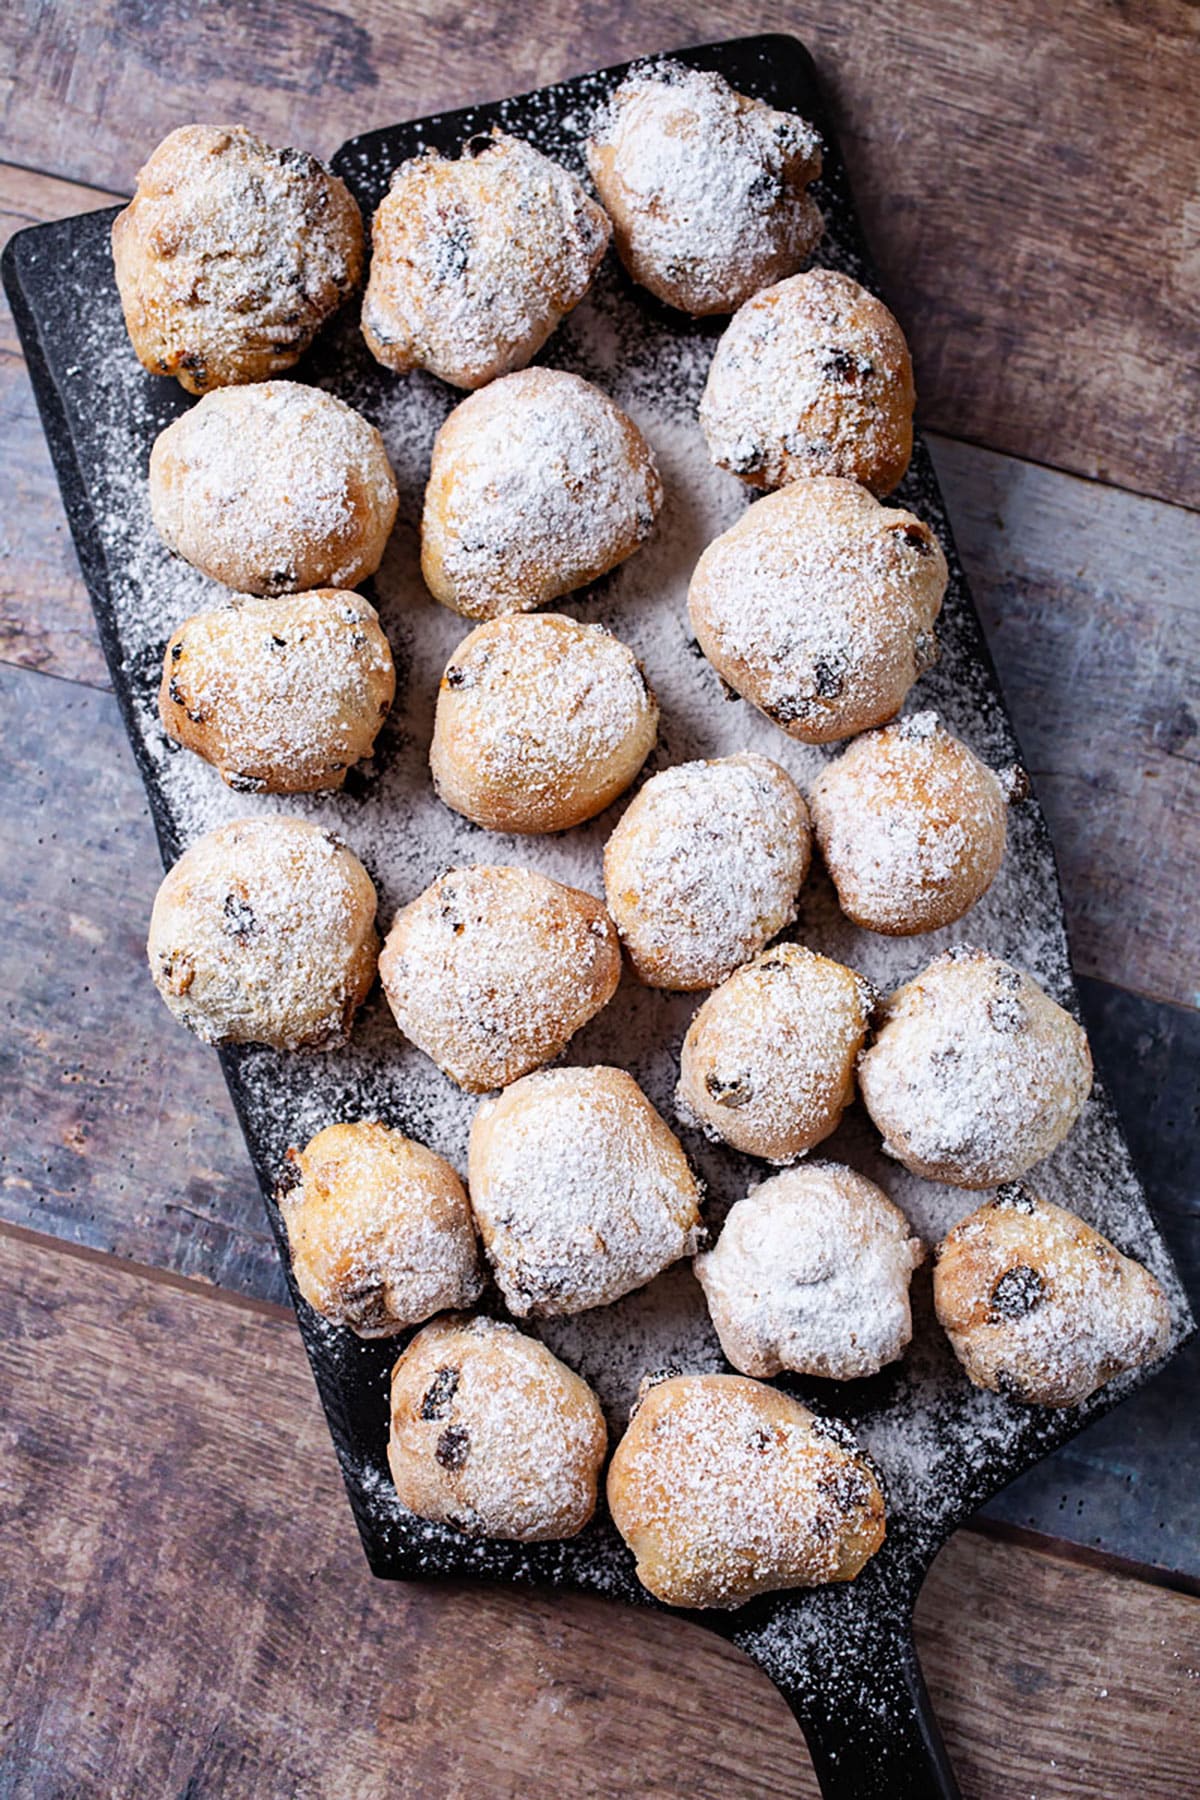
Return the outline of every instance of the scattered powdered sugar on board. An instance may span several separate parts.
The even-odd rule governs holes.
[[[22,267],[30,278],[53,243],[54,304],[39,319],[40,340],[67,419],[86,495],[66,493],[134,742],[169,857],[221,822],[249,814],[292,813],[333,827],[364,861],[379,887],[381,924],[452,864],[516,862],[600,895],[602,848],[625,804],[558,838],[515,838],[481,831],[436,802],[426,766],[438,679],[468,624],[430,600],[419,575],[418,525],[433,436],[458,396],[423,373],[400,379],[374,364],[360,338],[353,304],[298,372],[361,409],[382,431],[401,491],[398,524],[371,592],[397,659],[398,697],[371,764],[352,771],[341,794],[280,799],[231,794],[211,767],[167,743],[154,706],[164,644],[182,618],[222,600],[222,589],[167,553],[150,521],[145,473],[153,436],[188,403],[176,386],[143,373],[126,339],[105,250],[108,215],[43,228]],[[739,517],[751,495],[709,461],[695,415],[720,323],[692,325],[636,294],[609,256],[590,294],[548,343],[542,360],[596,381],[644,430],[663,479],[666,497],[656,532],[634,558],[556,610],[607,625],[640,656],[662,707],[661,741],[646,770],[752,750],[778,761],[804,790],[835,751],[798,745],[743,701],[731,701],[691,640],[685,606],[688,578],[704,545]],[[852,1586],[757,1602],[725,1626],[783,1684],[815,1705],[814,1670],[851,1705],[861,1696],[864,1643],[897,1626],[937,1545],[979,1502],[1140,1379],[1130,1375],[1068,1416],[1027,1409],[969,1386],[932,1318],[927,1268],[914,1278],[914,1341],[903,1359],[870,1380],[840,1385],[784,1377],[780,1385],[853,1426],[881,1475],[889,1507],[888,1543]],[[298,1311],[371,1565],[383,1574],[456,1573],[579,1585],[642,1601],[627,1554],[602,1516],[577,1541],[526,1547],[476,1541],[414,1519],[398,1506],[386,1473],[387,1373],[395,1347],[361,1342],[298,1302]],[[379,1117],[465,1168],[467,1136],[476,1105],[399,1036],[376,989],[344,1052],[300,1058],[251,1047],[225,1060],[257,1169],[269,1186],[286,1149],[340,1118]],[[1050,844],[1035,804],[1013,807],[1004,868],[964,925],[906,941],[868,935],[846,921],[820,868],[808,875],[790,936],[856,968],[885,994],[964,936],[1028,971],[1071,1011],[1076,1009]],[[699,1286],[683,1263],[612,1306],[538,1325],[538,1335],[594,1386],[617,1430],[648,1368],[724,1368]],[[938,629],[942,660],[915,687],[908,711],[931,708],[993,768],[1019,760],[921,444],[894,500],[928,521],[947,548],[951,581]],[[1178,1337],[1189,1320],[1183,1292],[1148,1212],[1107,1099],[1095,1090],[1071,1136],[1034,1172],[1038,1192],[1075,1210],[1148,1265],[1168,1293]],[[340,166],[368,202],[424,136],[439,144],[495,122],[525,133],[579,172],[591,108],[610,84],[595,78],[453,121],[379,135],[350,148]],[[627,972],[615,999],[571,1041],[567,1061],[624,1065],[671,1123],[680,1043],[701,997],[642,989]],[[929,1245],[976,1204],[976,1197],[916,1179],[888,1159],[859,1104],[821,1149],[879,1183]],[[682,1127],[683,1142],[707,1188],[706,1219],[712,1229],[765,1169]],[[835,148],[817,194],[828,224],[819,260],[868,280]],[[736,83],[778,104],[806,111],[791,69],[764,63]]]

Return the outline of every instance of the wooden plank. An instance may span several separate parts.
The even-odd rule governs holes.
[[[0,1502],[0,1789],[13,1799],[97,1792],[242,1796],[251,1778],[256,1800],[335,1794],[365,1800],[400,1791],[409,1800],[509,1800],[536,1794],[815,1795],[801,1739],[780,1697],[742,1656],[690,1623],[571,1596],[373,1583],[365,1569],[294,1329],[200,1292],[0,1232],[0,1360],[6,1396],[6,1443]],[[1200,1601],[1096,1569],[1075,1567],[1023,1549],[961,1533],[938,1562],[919,1607],[918,1638],[944,1729],[971,1799],[1133,1792],[1142,1800],[1178,1800],[1189,1791],[1200,1668]]]
[[[140,162],[167,129],[192,117],[239,117],[280,141],[299,141],[326,154],[356,131],[525,88],[663,46],[773,29],[803,33],[826,74],[857,189],[889,294],[913,340],[925,422],[938,430],[1164,498],[1195,504],[1197,204],[1192,183],[1199,121],[1194,103],[1197,14],[1184,0],[1155,0],[1135,8],[1078,0],[1049,11],[1036,0],[1014,0],[1004,8],[949,7],[940,0],[878,0],[868,14],[843,4],[801,19],[783,0],[661,5],[650,20],[631,6],[588,8],[579,0],[529,0],[515,35],[501,13],[464,8],[436,20],[412,0],[357,0],[355,6],[276,0],[241,9],[128,6],[123,0],[70,1],[62,6],[4,10],[0,23],[0,99],[7,156],[65,177],[127,191]]]
[[[285,1293],[256,1186],[215,1058],[175,1026],[153,990],[144,961],[144,936],[161,866],[139,779],[111,696],[25,671],[0,670],[1,753],[4,931],[0,939],[0,986],[7,1016],[0,1061],[0,1204],[6,1215],[64,1237],[276,1299]]]
[[[0,483],[6,498],[0,517],[0,659],[106,686],[107,675],[94,630],[90,605],[82,585],[51,464],[8,306],[0,296]],[[0,246],[24,226],[105,206],[114,196],[0,163]]]
[[[1076,970],[1158,998],[1198,1005],[1196,947],[1200,939],[1200,893],[1193,873],[1200,853],[1200,584],[1200,518],[1195,514],[935,438],[931,446],[951,519],[1023,749],[1048,818],[1062,879]]]

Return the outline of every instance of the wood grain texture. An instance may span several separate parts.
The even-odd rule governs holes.
[[[530,1795],[815,1795],[803,1745],[782,1699],[740,1654],[691,1624],[577,1597],[373,1583],[363,1566],[299,1343],[290,1325],[174,1284],[0,1231],[0,1362],[7,1399],[0,1518],[0,1789],[10,1800],[135,1793],[328,1800],[511,1800]],[[930,1686],[969,1800],[1137,1793],[1140,1800],[1181,1800],[1194,1790],[1193,1740],[1200,1697],[1200,1600],[961,1533],[938,1561],[919,1606],[918,1635]]]
[[[1015,0],[1003,7],[949,7],[940,0],[883,0],[863,9],[739,0],[640,9],[570,0],[529,0],[515,32],[506,9],[388,0],[265,0],[232,10],[161,0],[66,0],[60,5],[4,9],[0,17],[0,136],[11,161],[126,192],[140,163],[168,129],[191,118],[241,118],[273,137],[328,153],[354,132],[514,91],[672,45],[777,29],[802,36],[825,73],[868,231],[889,293],[914,344],[924,422],[941,431],[1167,499],[1196,505],[1197,287],[1200,276],[1200,206],[1194,180],[1200,117],[1194,104],[1198,14],[1185,0],[1148,0],[1136,6],[1079,0],[1048,10],[1036,0]]]
[[[0,487],[5,495],[0,515],[0,659],[106,686],[107,675],[95,633],[90,604],[81,581],[50,458],[8,306],[0,296]],[[0,163],[0,247],[20,228],[107,205],[113,196]]]

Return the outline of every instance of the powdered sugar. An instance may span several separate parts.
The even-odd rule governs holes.
[[[423,570],[438,598],[476,620],[540,605],[598,578],[635,549],[651,532],[662,501],[662,486],[651,455],[635,426],[592,384],[564,371],[534,368],[505,377],[465,400],[446,421],[435,444],[422,522]]]
[[[618,247],[633,276],[662,299],[693,314],[732,311],[752,293],[796,271],[822,235],[822,217],[806,188],[820,171],[820,138],[804,119],[743,100],[719,75],[664,61],[635,67],[597,117],[588,146],[589,167],[614,221]]]

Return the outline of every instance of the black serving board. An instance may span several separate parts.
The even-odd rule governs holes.
[[[915,1337],[906,1359],[871,1380],[841,1385],[787,1378],[779,1384],[855,1427],[881,1472],[889,1504],[887,1544],[852,1585],[765,1597],[733,1613],[692,1615],[743,1647],[783,1690],[805,1730],[825,1794],[856,1800],[956,1793],[911,1647],[911,1612],[924,1573],[946,1537],[1000,1487],[1149,1377],[1139,1371],[1073,1411],[1026,1409],[969,1387],[932,1320],[927,1271],[914,1283]],[[144,473],[155,434],[191,403],[178,387],[139,369],[123,331],[108,249],[112,210],[24,230],[9,243],[3,269],[109,666],[168,866],[222,803],[215,772],[166,746],[153,710],[163,643],[178,620],[217,597],[212,585],[171,560],[147,524]],[[430,677],[465,627],[422,597],[415,571],[415,529],[429,436],[457,396],[424,375],[399,379],[370,361],[350,307],[295,373],[344,395],[382,426],[401,481],[401,523],[373,592],[397,654],[402,688],[372,770],[354,774],[344,794],[303,804],[241,803],[235,810],[302,810],[336,824],[375,874],[385,909],[413,896],[438,871],[443,819],[424,793]],[[604,1511],[577,1540],[530,1546],[476,1541],[412,1518],[397,1505],[386,1471],[387,1379],[397,1343],[364,1343],[320,1320],[292,1289],[298,1317],[371,1569],[380,1577],[485,1579],[580,1588],[634,1604],[653,1605]],[[703,547],[705,510],[744,504],[741,490],[705,488],[694,400],[722,321],[688,322],[632,287],[610,257],[592,295],[551,341],[542,357],[596,379],[641,418],[668,474],[664,532],[679,554]],[[286,1245],[271,1194],[284,1148],[336,1117],[379,1116],[461,1162],[464,1116],[446,1081],[399,1042],[376,993],[348,1051],[331,1058],[289,1057],[255,1049],[222,1052],[222,1063],[287,1268]],[[1061,1002],[1077,1012],[1052,852],[1035,800],[1014,812],[1006,870],[963,931],[895,947],[849,931],[818,876],[806,888],[796,935],[887,979],[914,972],[947,941],[970,939],[1026,965]],[[728,749],[729,732],[786,762],[796,749],[740,704],[731,710],[689,644],[685,620],[646,611],[646,589],[671,571],[650,546],[621,571],[564,606],[630,634],[664,700],[663,740],[654,767]],[[400,161],[425,146],[449,150],[498,123],[579,170],[586,121],[624,66],[506,101],[377,131],[346,143],[333,162],[370,215]],[[696,1324],[697,1290],[685,1268],[660,1278],[653,1310],[638,1297],[571,1322],[542,1321],[540,1334],[594,1382],[618,1430],[640,1365],[722,1366]],[[925,449],[921,441],[898,496],[938,529],[951,566],[939,667],[919,685],[912,706],[933,705],[994,765],[1020,758]],[[1193,1328],[1183,1291],[1140,1189],[1107,1097],[1096,1091],[1076,1132],[1034,1177],[1043,1192],[1081,1212],[1156,1271],[1173,1304],[1175,1349]],[[819,194],[828,232],[817,258],[877,288],[811,58],[795,39],[769,35],[673,53],[817,124],[827,148]],[[624,1061],[669,1115],[667,1072],[695,1000],[648,994],[627,981],[611,1007],[570,1046],[571,1062]],[[884,1160],[856,1108],[827,1149],[882,1181],[930,1241],[975,1203],[971,1196],[914,1182]],[[711,1222],[765,1170],[682,1133],[709,1186]],[[560,874],[559,847],[491,837],[454,820],[453,859],[534,862]],[[617,813],[580,839],[591,856]]]

